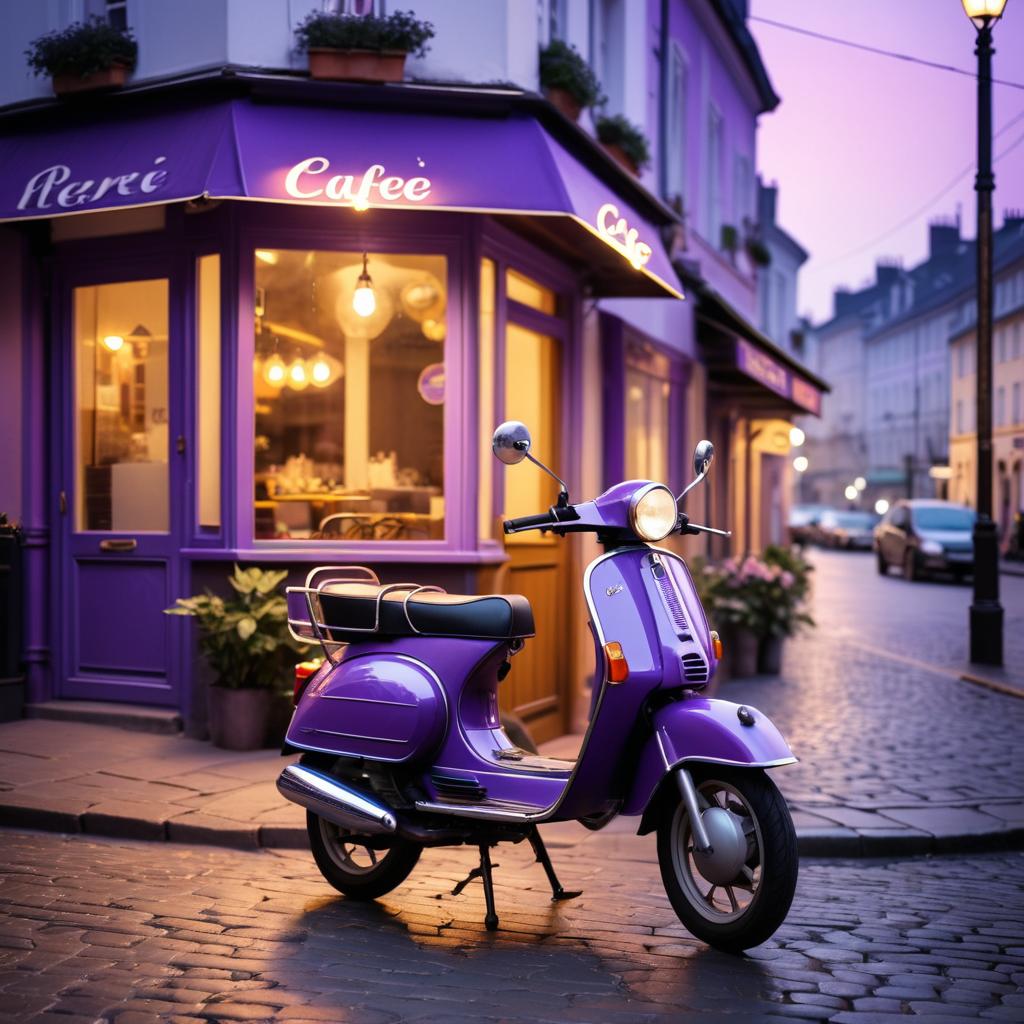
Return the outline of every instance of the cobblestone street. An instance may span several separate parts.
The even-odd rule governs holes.
[[[584,896],[571,903],[551,904],[542,873],[523,846],[498,848],[497,899],[503,927],[494,935],[483,931],[480,886],[456,898],[448,893],[473,863],[470,851],[428,851],[407,883],[377,904],[357,904],[339,897],[321,880],[307,854],[210,850],[185,846],[4,833],[0,884],[0,1014],[3,1020],[133,1024],[249,1020],[361,1022],[606,1021],[632,1022],[727,1017],[735,1021],[812,1020],[882,1024],[917,1012],[952,1022],[977,1019],[1020,1020],[1024,1017],[1024,903],[1019,882],[1024,856],[1016,853],[960,858],[804,863],[794,909],[775,939],[744,959],[716,953],[689,937],[668,907],[648,840],[602,833],[559,862],[566,881],[584,888]]]

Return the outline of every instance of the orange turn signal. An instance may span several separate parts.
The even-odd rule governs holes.
[[[620,683],[628,679],[629,669],[621,644],[617,642],[608,642],[603,645],[607,661],[608,680],[612,683]]]
[[[719,635],[717,631],[711,631],[710,635],[711,639],[713,652],[716,660],[720,660],[722,658],[723,650],[723,646]]]
[[[323,659],[319,658],[295,664],[294,677],[293,704],[297,705],[307,683],[319,670],[323,663]]]

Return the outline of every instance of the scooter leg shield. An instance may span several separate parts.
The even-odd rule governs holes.
[[[741,767],[774,767],[792,763],[797,760],[784,738],[768,717],[755,708],[718,699],[692,698],[664,706],[653,715],[653,734],[647,741],[639,759],[632,786],[621,812],[626,815],[639,815],[644,813],[664,777],[673,769],[682,763],[705,762]]]

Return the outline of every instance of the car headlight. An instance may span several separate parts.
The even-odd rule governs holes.
[[[939,542],[932,540],[924,540],[921,544],[920,548],[922,553],[932,555],[941,555],[945,552],[942,546]]]
[[[675,496],[662,484],[651,484],[634,493],[630,505],[629,516],[630,528],[641,538],[646,541],[659,541],[668,536],[674,529],[678,520],[678,513]]]

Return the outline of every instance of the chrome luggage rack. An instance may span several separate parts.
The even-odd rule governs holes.
[[[410,620],[408,605],[410,598],[423,592],[446,593],[442,587],[409,583],[397,583],[382,586],[378,577],[371,569],[361,566],[345,565],[317,567],[308,574],[304,587],[286,587],[288,615],[287,622],[290,635],[302,644],[318,643],[329,661],[336,664],[338,652],[349,642],[334,639],[333,632],[376,634],[380,632],[381,616],[381,602],[389,593],[406,592],[401,605],[410,631],[414,634],[421,633]],[[359,583],[381,586],[375,601],[374,625],[370,627],[330,626],[325,622],[322,607],[321,595],[328,586],[341,583]],[[300,600],[306,613],[305,618],[295,614]]]

